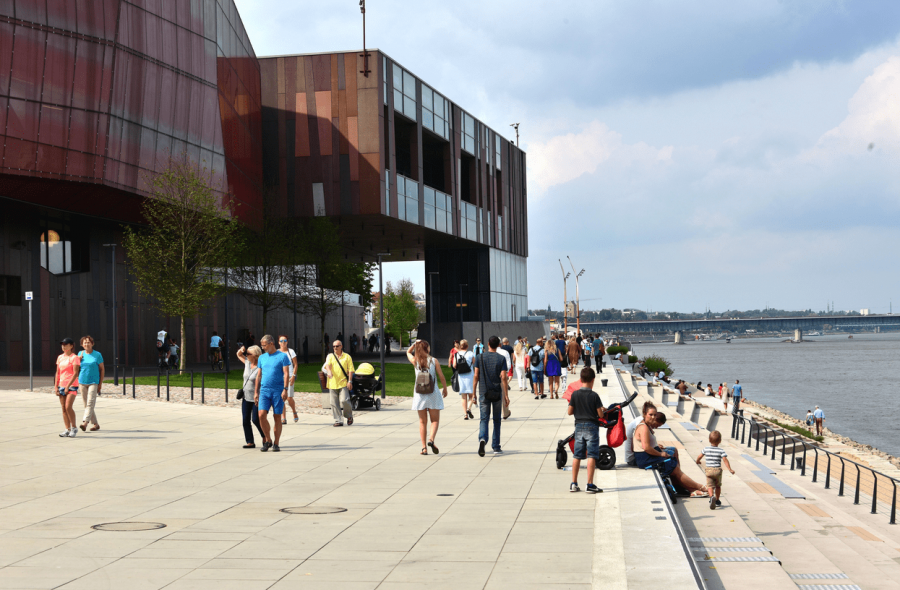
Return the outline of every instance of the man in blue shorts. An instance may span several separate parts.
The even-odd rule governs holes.
[[[572,481],[570,485],[570,492],[579,492],[578,479],[581,461],[587,458],[587,493],[599,493],[604,491],[593,484],[594,473],[599,456],[599,436],[600,420],[603,416],[605,410],[598,395],[593,389],[593,384],[595,380],[595,372],[591,367],[586,367],[581,370],[580,377],[583,387],[572,393],[569,405],[566,414],[575,416],[575,432],[572,474]]]
[[[260,425],[265,437],[261,451],[266,452],[271,448],[275,453],[280,451],[279,444],[282,428],[281,419],[288,394],[288,386],[292,364],[287,355],[279,350],[275,345],[274,338],[270,335],[264,335],[260,341],[260,345],[264,352],[257,361],[259,369],[255,385],[255,400],[258,405]],[[269,409],[273,411],[274,417],[274,445],[272,440],[270,428],[267,418]]]

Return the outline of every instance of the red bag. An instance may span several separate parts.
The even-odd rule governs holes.
[[[612,428],[607,430],[607,444],[613,448],[617,448],[623,444],[625,439],[625,426],[621,414],[618,421]]]

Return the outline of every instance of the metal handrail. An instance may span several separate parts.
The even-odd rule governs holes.
[[[856,469],[856,477],[854,497],[854,504],[859,504],[862,468],[873,476],[873,482],[871,513],[877,515],[878,492],[877,494],[879,476],[890,482],[893,488],[891,504],[890,524],[896,524],[897,486],[900,480],[833,452],[820,448],[804,440],[771,427],[751,418],[746,418],[740,414],[731,414],[733,418],[731,438],[736,440],[740,429],[740,445],[744,444],[743,432],[749,423],[750,431],[746,446],[752,448],[753,428],[756,427],[756,451],[759,451],[760,435],[761,428],[765,430],[765,436],[763,454],[768,455],[766,447],[769,441],[769,431],[772,431],[772,452],[771,459],[775,460],[777,441],[777,434],[782,437],[781,465],[783,465],[786,452],[786,439],[791,439],[793,443],[792,447],[791,470],[795,470],[797,442],[803,447],[803,458],[800,468],[801,476],[805,476],[806,466],[806,451],[811,448],[815,453],[812,478],[812,482],[817,482],[819,452],[825,453],[826,469],[824,488],[828,490],[831,486],[831,458],[835,457],[841,462],[841,466],[838,496],[844,496],[845,472],[848,463]]]

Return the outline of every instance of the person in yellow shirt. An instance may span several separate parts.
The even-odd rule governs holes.
[[[343,351],[343,347],[340,339],[333,342],[333,353],[327,356],[323,370],[328,377],[327,386],[330,392],[332,413],[335,421],[333,426],[338,427],[343,426],[343,417],[347,417],[348,426],[353,424],[352,408],[350,402],[350,391],[353,385],[352,380],[355,370],[351,356]]]

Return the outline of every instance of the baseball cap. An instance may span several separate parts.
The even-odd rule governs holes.
[[[67,337],[63,339],[62,338],[61,344],[66,345],[74,345],[74,340],[71,338]]]

